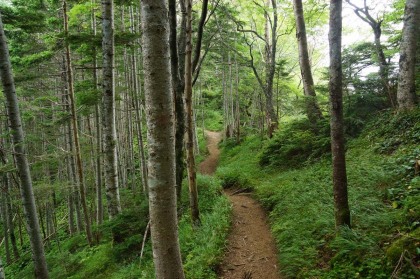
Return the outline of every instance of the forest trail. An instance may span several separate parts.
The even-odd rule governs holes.
[[[277,266],[277,254],[274,240],[271,234],[266,213],[259,203],[250,197],[248,193],[241,193],[237,194],[232,190],[228,190],[224,192],[232,204],[233,212],[232,227],[228,239],[228,244],[223,262],[220,266],[219,279],[279,279],[279,272]],[[207,145],[209,152],[209,156],[199,166],[200,173],[211,175],[215,172],[219,160],[220,152],[218,148],[218,144],[221,139],[222,134],[216,132],[206,131],[207,141]]]
[[[208,130],[205,131],[207,142],[207,148],[209,152],[209,154],[205,160],[199,165],[199,172],[203,174],[212,175],[216,170],[219,159],[220,154],[220,150],[218,148],[218,144],[222,138],[222,134],[219,132],[206,131]]]

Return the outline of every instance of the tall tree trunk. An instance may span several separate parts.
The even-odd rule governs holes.
[[[70,101],[71,116],[72,120],[74,145],[77,169],[77,182],[79,186],[80,201],[82,206],[86,235],[89,245],[93,245],[93,241],[91,229],[90,217],[86,199],[85,187],[84,182],[83,163],[82,163],[80,147],[78,125],[74,93],[73,82],[73,76],[71,62],[71,58],[70,47],[68,42],[65,47],[66,53],[67,75],[68,89],[68,93]],[[64,30],[66,38],[68,35],[68,26],[67,5],[66,1],[63,1]]]
[[[184,172],[184,146],[185,124],[185,107],[183,95],[184,91],[184,78],[183,74],[185,65],[185,34],[186,16],[184,12],[182,11],[180,36],[178,41],[177,39],[176,0],[169,0],[169,11],[170,33],[169,41],[171,57],[171,69],[175,107],[175,119],[176,123],[175,134],[175,149],[176,171],[176,179],[177,199],[179,203],[181,199],[183,172]],[[185,10],[184,0],[180,0],[181,10]]]
[[[24,137],[20,112],[15,87],[10,58],[3,27],[2,19],[0,14],[0,72],[3,89],[6,99],[7,111],[12,133],[12,139],[17,166],[21,183],[20,188],[22,201],[24,209],[27,225],[27,229],[32,250],[32,256],[34,261],[35,275],[36,278],[45,279],[49,277],[44,251],[43,243],[41,238],[35,201],[32,185],[31,175],[24,142]]]
[[[420,2],[417,0],[407,0],[405,7],[404,23],[401,46],[400,47],[399,76],[397,96],[398,106],[400,110],[406,110],[415,108],[417,102],[417,98],[415,88],[415,75],[416,55],[418,38],[420,30],[419,26],[420,22],[419,18],[420,16]]]
[[[266,103],[268,118],[268,133],[269,137],[272,137],[273,133],[278,127],[278,120],[277,115],[274,109],[273,102],[273,84],[275,72],[276,59],[277,43],[278,11],[277,13],[277,0],[271,0],[271,7],[273,14],[272,24],[270,29],[271,33],[267,42],[268,58],[266,70],[266,89],[265,93],[266,97]],[[267,0],[268,9],[270,4],[270,0]],[[267,16],[267,20],[269,20],[268,15]],[[269,42],[271,38],[271,45]]]
[[[117,140],[115,122],[115,99],[114,76],[114,23],[113,0],[102,0],[102,15],[103,39],[102,43],[103,51],[103,110],[104,142],[105,164],[105,171],[106,179],[105,179],[109,218],[112,219],[121,212],[118,178],[117,159],[117,147],[116,149]]]
[[[299,56],[299,60],[304,90],[307,116],[311,123],[315,123],[319,120],[323,118],[322,113],[317,102],[310,62],[309,57],[307,39],[304,17],[303,9],[302,0],[294,0],[294,9],[296,24],[296,35],[298,42]]]
[[[178,238],[175,178],[174,122],[170,61],[168,25],[168,12],[165,0],[143,0],[141,7],[141,19],[143,30],[143,54],[144,86],[146,101],[149,153],[149,170],[148,175],[150,215],[151,221],[151,235],[156,275],[157,279],[181,279],[185,278],[183,271]]]
[[[196,179],[196,171],[194,151],[193,107],[192,88],[192,0],[185,0],[185,4],[187,11],[187,28],[185,62],[185,97],[186,105],[187,139],[186,147],[187,155],[188,182],[189,186],[189,192],[190,206],[192,222],[196,225],[200,223],[198,200],[198,195]]]
[[[347,182],[345,155],[345,142],[343,126],[342,73],[341,43],[342,37],[342,0],[331,0],[330,5],[329,37],[330,57],[330,66],[329,71],[330,77],[329,84],[331,117],[330,121],[331,129],[331,146],[333,162],[333,186],[335,209],[335,220],[336,228],[346,225],[350,227],[350,212],[348,203]]]

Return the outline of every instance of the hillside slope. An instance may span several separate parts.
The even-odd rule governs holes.
[[[411,113],[394,115],[388,112],[381,112],[369,123],[358,137],[349,140],[347,147],[347,160],[350,204],[352,217],[352,229],[344,228],[336,235],[334,224],[331,170],[331,157],[325,154],[309,160],[302,160],[302,145],[311,140],[317,145],[326,145],[322,140],[312,138],[305,133],[305,140],[297,144],[299,148],[293,147],[291,142],[287,143],[289,158],[269,154],[273,160],[283,160],[261,168],[268,150],[277,144],[277,148],[285,148],[284,140],[278,140],[283,136],[278,136],[271,140],[263,140],[256,136],[249,136],[238,146],[228,140],[222,153],[222,161],[217,173],[225,187],[249,187],[253,189],[256,196],[270,213],[271,227],[278,246],[280,268],[284,276],[290,278],[391,278],[414,278],[419,275],[419,232],[420,179],[415,161],[420,159],[420,110]],[[296,137],[300,132],[289,123],[288,138]],[[296,164],[296,158],[301,160],[301,164]],[[300,153],[291,151],[301,149]],[[312,146],[309,152],[318,146]]]

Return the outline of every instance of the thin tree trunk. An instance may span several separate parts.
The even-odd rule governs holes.
[[[113,0],[102,0],[102,15],[103,37],[102,45],[103,49],[103,98],[104,112],[103,116],[104,136],[105,170],[106,198],[107,196],[109,218],[112,219],[121,212],[118,178],[117,155],[117,140],[115,122],[115,100],[114,77],[114,23]]]
[[[102,139],[101,127],[100,118],[101,120],[100,111],[100,105],[96,103],[95,107],[95,111],[96,133],[96,202],[97,204],[96,221],[98,225],[102,224],[104,217],[103,210],[102,187],[102,156],[101,158],[102,150],[102,142],[101,137]],[[95,52],[94,61],[93,66],[94,64],[93,77],[96,90],[97,88],[98,80],[96,66],[97,68],[96,51]],[[96,35],[96,29],[95,32]]]
[[[182,183],[184,168],[184,146],[185,124],[185,107],[183,95],[185,83],[184,82],[185,52],[185,40],[186,20],[184,0],[180,0],[181,12],[181,27],[179,39],[177,40],[176,0],[169,0],[170,37],[169,38],[171,58],[171,69],[175,107],[175,119],[176,123],[175,138],[175,149],[176,171],[176,179],[177,199],[179,203],[181,201]]]
[[[306,30],[303,11],[302,0],[294,0],[294,9],[296,24],[296,35],[298,42],[299,56],[299,60],[305,97],[307,116],[311,123],[315,123],[319,120],[323,118],[322,113],[319,107],[318,103],[316,99],[316,95],[314,87],[314,83],[309,58]]]
[[[9,265],[12,261],[10,250],[10,246],[9,237],[8,232],[9,234],[9,229],[7,219],[6,206],[6,198],[4,193],[0,193],[0,202],[1,200],[0,207],[0,225],[2,222],[3,228],[4,241],[5,249],[6,261]]]
[[[77,116],[76,112],[73,83],[73,76],[71,64],[71,60],[70,47],[67,43],[65,47],[66,51],[67,75],[68,89],[68,93],[70,101],[70,105],[73,128],[73,136],[75,149],[75,153],[77,169],[77,182],[79,186],[80,200],[82,207],[85,225],[86,236],[88,241],[89,245],[93,245],[93,240],[92,236],[90,218],[88,209],[87,205],[85,189],[84,181],[83,166],[81,156],[79,137]],[[67,9],[67,5],[66,1],[63,1],[64,28],[66,38],[68,35],[68,24]]]
[[[12,182],[10,176],[10,174],[6,172],[3,176],[3,180],[5,200],[5,230],[9,236],[12,247],[14,258],[15,260],[19,259],[19,251],[17,245],[14,226],[13,219],[13,212],[11,196],[12,190]],[[2,147],[4,150],[5,142],[7,142],[2,140],[4,139],[0,139],[0,161],[5,165],[8,163],[8,159],[5,153],[1,149]],[[6,126],[4,130],[8,131],[8,127]],[[6,121],[5,125],[7,125],[7,121]],[[0,135],[2,132],[0,129]],[[7,256],[6,259],[7,261]]]
[[[331,0],[330,8],[329,35],[330,57],[330,67],[329,71],[330,75],[329,85],[331,110],[331,118],[330,122],[331,128],[331,145],[333,161],[333,186],[335,210],[335,221],[337,230],[341,226],[345,225],[350,227],[350,213],[348,201],[346,165],[345,158],[345,142],[343,126],[342,73],[341,43],[342,37],[342,0]]]
[[[196,179],[196,170],[194,154],[194,148],[193,111],[192,88],[192,0],[185,0],[185,4],[187,11],[187,41],[186,45],[185,68],[185,92],[186,110],[187,142],[186,146],[187,156],[188,181],[189,187],[189,193],[191,216],[193,224],[196,225],[200,224],[200,220],[198,202],[198,195]]]
[[[345,1],[354,8],[355,14],[361,19],[370,25],[373,31],[374,35],[374,44],[376,53],[378,58],[379,65],[379,76],[380,76],[383,88],[383,92],[386,94],[392,107],[395,107],[394,99],[394,95],[391,89],[389,82],[389,64],[386,59],[381,41],[382,28],[382,24],[383,20],[375,19],[370,15],[370,9],[367,5],[365,0],[363,6],[364,7],[359,7],[354,4],[349,0]]]
[[[415,108],[417,101],[415,86],[415,75],[416,55],[418,38],[420,30],[419,26],[420,20],[419,21],[420,13],[420,4],[419,0],[407,0],[405,7],[404,23],[401,46],[400,45],[399,77],[397,95],[398,106],[400,110],[409,110]]]
[[[12,138],[17,166],[21,183],[20,187],[23,206],[27,223],[27,229],[32,250],[32,256],[34,261],[35,277],[41,279],[45,279],[49,277],[42,240],[40,234],[40,230],[32,185],[31,175],[24,142],[24,137],[20,112],[15,87],[9,53],[4,32],[2,20],[0,14],[0,74],[7,105],[7,110],[12,132]]]
[[[143,54],[144,86],[146,101],[149,155],[149,169],[148,176],[151,229],[151,235],[156,277],[160,279],[185,279],[183,271],[178,238],[176,196],[174,132],[174,117],[170,65],[169,34],[167,2],[163,0],[143,0],[141,7],[141,19],[143,30]]]
[[[0,258],[0,279],[4,279],[6,278],[5,275],[4,271],[3,264],[1,257]]]

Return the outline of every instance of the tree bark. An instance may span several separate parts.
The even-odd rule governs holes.
[[[405,7],[404,23],[401,46],[400,47],[399,74],[397,96],[398,106],[400,110],[409,110],[415,108],[417,103],[417,98],[415,88],[415,75],[416,55],[418,38],[420,30],[418,26],[420,22],[419,18],[420,16],[420,4],[418,0],[407,0]]]
[[[32,180],[28,161],[27,159],[21,118],[12,70],[9,52],[4,32],[2,20],[0,14],[0,72],[3,89],[6,100],[8,116],[10,123],[12,134],[12,139],[17,166],[21,183],[20,188],[22,201],[24,209],[27,225],[27,229],[31,246],[35,270],[35,277],[41,279],[45,279],[49,277],[45,256],[43,244],[40,233],[40,230],[32,185]]]
[[[121,212],[118,178],[117,155],[117,141],[115,121],[115,99],[114,76],[114,23],[113,0],[102,0],[102,23],[103,39],[102,43],[103,51],[103,117],[104,136],[105,170],[106,198],[107,196],[109,218],[112,219]]]
[[[311,123],[315,123],[319,120],[323,118],[322,113],[317,102],[310,62],[309,57],[305,22],[304,19],[302,0],[294,0],[294,9],[296,24],[296,35],[298,43],[299,56],[299,60],[304,90],[307,116]]]
[[[329,84],[331,117],[330,121],[331,131],[331,145],[333,164],[333,186],[335,210],[335,220],[336,228],[346,225],[350,227],[350,212],[348,203],[347,182],[345,155],[345,142],[343,126],[342,74],[341,42],[342,38],[342,0],[331,0],[330,5],[329,37],[330,57],[330,64],[329,71],[330,77]]]
[[[194,130],[193,109],[192,86],[192,0],[185,0],[185,4],[187,12],[187,28],[185,62],[185,92],[187,132],[187,141],[186,145],[188,178],[189,189],[189,193],[191,216],[193,224],[196,225],[200,224],[198,201],[198,195],[196,179],[196,170],[194,152]]]
[[[176,198],[174,131],[174,117],[170,65],[168,12],[165,0],[143,0],[141,7],[141,19],[143,30],[143,54],[144,86],[146,101],[146,111],[148,131],[149,165],[148,179],[149,191],[149,201],[151,225],[151,235],[156,277],[160,279],[184,279],[178,236]]]

